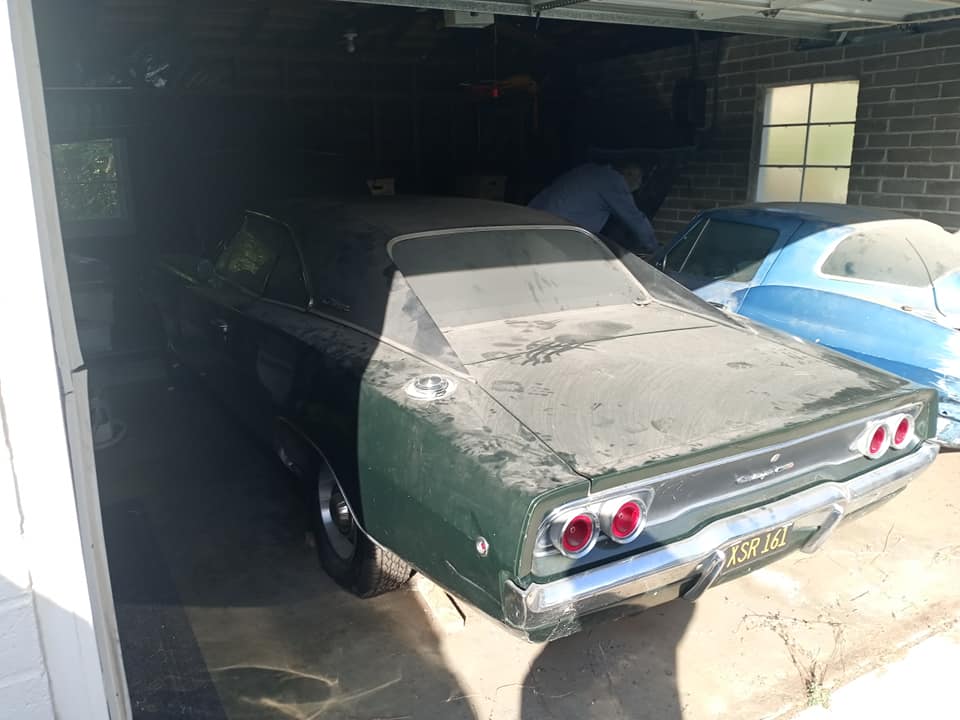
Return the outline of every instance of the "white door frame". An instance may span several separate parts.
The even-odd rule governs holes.
[[[0,403],[7,432],[8,452],[15,472],[23,520],[22,526],[42,648],[56,717],[66,720],[127,720],[131,714],[103,540],[85,374],[77,338],[58,217],[36,37],[30,0],[0,0],[0,156],[4,161],[0,196],[4,200],[3,255],[0,271]]]

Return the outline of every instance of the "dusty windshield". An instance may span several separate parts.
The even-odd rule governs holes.
[[[604,245],[591,236],[575,230],[558,228],[498,228],[478,230],[469,230],[407,238],[396,242],[390,250],[395,263],[438,326],[445,328],[578,309],[628,304],[647,297],[643,288]]]

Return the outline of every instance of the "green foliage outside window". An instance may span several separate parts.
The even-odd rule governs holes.
[[[114,140],[105,140],[57,144],[52,146],[54,174],[61,217],[64,221],[79,221],[121,219],[127,216],[121,185],[122,178],[119,173]]]

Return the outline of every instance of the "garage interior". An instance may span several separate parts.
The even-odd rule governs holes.
[[[320,571],[303,509],[283,466],[200,387],[167,376],[160,327],[144,289],[156,256],[177,251],[209,256],[236,231],[241,211],[284,197],[397,194],[457,195],[524,204],[553,177],[582,161],[639,157],[648,172],[636,199],[665,242],[701,209],[749,200],[755,116],[762,86],[857,77],[861,86],[847,201],[915,213],[955,230],[960,223],[960,29],[960,13],[946,2],[746,0],[708,2],[406,2],[382,5],[306,0],[74,0],[33,1],[64,244],[82,350],[89,370],[101,508],[128,686],[135,718],[371,718],[516,716],[529,717],[638,717],[623,702],[644,702],[648,718],[699,717],[677,681],[679,646],[692,623],[693,607],[676,603],[540,648],[527,646],[467,607],[465,629],[446,639],[412,589],[361,602],[340,589]]]

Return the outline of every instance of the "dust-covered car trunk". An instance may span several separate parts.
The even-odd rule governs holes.
[[[742,439],[762,437],[771,441],[804,423],[821,419],[827,407],[864,405],[904,388],[907,382],[879,372],[865,373],[839,357],[833,362],[772,342],[754,340],[743,330],[716,324],[661,304],[596,308],[461,327],[447,333],[449,340],[479,384],[581,474],[593,478],[619,473],[657,461],[705,450]]]

